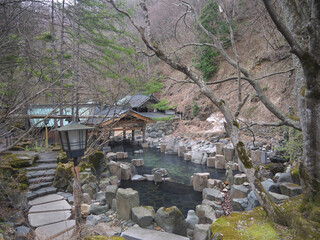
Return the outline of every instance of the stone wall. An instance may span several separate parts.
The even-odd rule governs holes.
[[[148,124],[146,130],[146,137],[155,138],[160,138],[164,136],[172,134],[173,132],[176,128],[178,124],[177,120],[172,120],[168,121],[156,121],[158,122]]]

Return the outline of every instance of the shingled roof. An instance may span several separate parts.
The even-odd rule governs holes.
[[[117,105],[126,106],[130,107],[131,108],[138,108],[142,106],[145,103],[150,100],[154,100],[154,101],[158,102],[160,101],[151,94],[147,95],[148,96],[141,94],[137,94],[135,95],[128,95],[121,99],[117,102]]]

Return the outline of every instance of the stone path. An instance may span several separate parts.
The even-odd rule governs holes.
[[[28,214],[28,219],[29,223],[35,230],[35,239],[40,240],[66,240],[71,238],[75,224],[75,220],[70,220],[71,216],[71,205],[65,200],[71,198],[70,194],[62,193],[58,193],[56,188],[51,186],[54,178],[54,173],[57,166],[57,152],[49,152],[39,154],[38,166],[26,168],[29,186],[29,190],[26,194],[30,208]]]

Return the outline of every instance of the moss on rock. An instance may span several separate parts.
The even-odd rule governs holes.
[[[64,190],[67,188],[72,177],[72,172],[71,168],[73,167],[73,163],[71,161],[70,163],[62,164],[63,163],[58,163],[58,165],[56,169],[54,179],[53,186]]]
[[[13,146],[13,147],[9,149],[12,151],[25,151],[25,148],[21,146]]]
[[[94,168],[96,172],[97,173],[99,174],[104,170],[105,166],[105,157],[103,153],[99,151],[95,151],[93,154],[88,157],[89,164],[90,162]]]
[[[263,164],[267,170],[269,170],[274,175],[279,172],[284,172],[285,169],[284,164],[280,163],[266,163],[268,164]]]
[[[80,169],[80,172],[84,172],[86,168],[87,169],[91,169],[90,170],[94,169],[93,165],[90,163],[86,161],[81,161],[79,165]]]
[[[296,165],[292,166],[290,170],[290,172],[293,182],[298,184],[299,182],[300,184],[299,173],[299,168],[297,163]]]
[[[64,164],[62,163],[58,163],[58,165],[55,171],[55,180],[60,178],[64,178],[69,179],[72,177],[72,172],[71,168],[73,167],[73,163],[71,162],[69,163]]]
[[[268,239],[272,240],[277,239],[282,239],[282,232],[277,229],[271,221],[267,217],[264,211],[260,206],[251,211],[238,213],[236,212],[232,213],[228,216],[223,216],[218,219],[209,227],[213,237],[214,233],[219,233],[223,234],[223,239],[227,240],[236,239],[246,240],[261,239]]]
[[[4,175],[5,176],[11,176],[17,173],[19,171],[16,169],[11,167],[9,164],[5,163],[6,164],[1,164],[0,167],[0,174]]]
[[[23,171],[22,172],[21,171],[17,177],[17,180],[19,183],[28,185],[28,177],[27,179],[26,173],[27,172]]]
[[[22,168],[31,166],[32,160],[32,159],[25,155],[17,154],[4,154],[0,156],[2,157],[1,158],[2,162],[8,164],[6,165],[10,165],[13,168]]]
[[[70,160],[67,156],[65,152],[60,151],[57,156],[57,159],[59,163],[66,163],[70,162]]]
[[[281,211],[283,212],[287,219],[291,227],[295,229],[297,238],[294,239],[320,239],[320,227],[319,218],[315,219],[318,215],[320,211],[318,205],[316,205],[320,203],[307,202],[303,199],[303,195],[299,195],[299,196],[291,198],[283,203],[280,207]]]
[[[16,160],[12,160],[10,163],[10,165],[14,168],[19,168],[30,167],[31,165],[30,161],[29,160],[19,159],[14,159]]]

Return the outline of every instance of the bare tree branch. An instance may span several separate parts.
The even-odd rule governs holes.
[[[300,45],[293,36],[289,29],[286,26],[279,17],[273,5],[271,0],[261,0],[263,1],[268,12],[270,16],[280,32],[281,32],[289,44],[292,49],[292,52],[296,54],[299,58],[302,58],[305,53],[306,55],[306,51],[302,49],[302,48]]]

